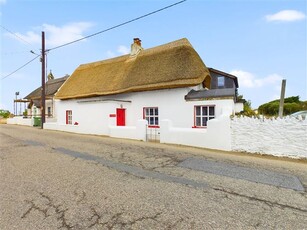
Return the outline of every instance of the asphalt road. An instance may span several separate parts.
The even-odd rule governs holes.
[[[307,229],[307,161],[282,160],[274,158],[224,152],[111,138],[98,136],[80,135],[12,125],[0,125],[0,230],[15,229],[21,230],[50,229]]]

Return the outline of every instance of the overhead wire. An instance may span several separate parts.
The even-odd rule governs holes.
[[[188,0],[182,0],[180,1],[175,3],[159,9],[146,14],[130,20],[119,24],[106,29],[95,33],[84,37],[70,42],[66,43],[62,45],[57,46],[50,49],[47,49],[47,51],[55,50],[56,49],[69,45],[83,40],[97,35],[111,30],[122,26],[133,22],[149,16],[167,9],[182,3]]]
[[[1,28],[6,31],[13,35],[18,39],[22,41],[28,45],[32,48],[33,48],[32,44],[20,36],[13,32],[8,29],[2,25],[0,25]]]
[[[37,56],[26,63],[14,71],[7,75],[1,78],[1,80],[2,80],[12,75],[29,64],[33,61],[39,57],[41,56],[39,55],[37,55]]]
[[[167,9],[187,1],[188,0],[182,0],[180,1],[175,3],[164,7],[146,14],[130,20],[111,27],[101,31],[95,33],[76,40],[57,46],[50,49],[46,49],[45,52],[49,52],[49,51],[64,47],[69,45],[83,40],[97,35],[111,30],[122,26],[133,22],[149,16]],[[2,80],[12,75],[29,64],[41,55],[36,54],[36,57],[32,59],[17,69],[11,73],[1,78],[1,80]],[[3,29],[17,37],[19,39],[25,42],[30,45],[32,45],[30,43],[22,38],[16,34],[12,32],[6,28],[4,26],[0,25]],[[34,54],[35,54],[35,53],[31,50],[30,52]]]

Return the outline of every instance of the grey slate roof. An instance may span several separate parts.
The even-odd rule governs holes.
[[[224,89],[218,89],[204,90],[197,90],[197,91],[192,89],[185,97],[185,100],[197,100],[209,98],[229,97],[235,97],[236,93],[236,89],[234,88],[226,88]]]
[[[65,77],[54,79],[48,80],[45,85],[46,89],[46,97],[53,97],[58,90],[66,80],[69,76],[65,76]],[[25,99],[34,100],[40,99],[41,97],[41,86],[40,86],[25,97]]]

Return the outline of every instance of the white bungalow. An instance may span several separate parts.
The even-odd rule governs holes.
[[[56,94],[57,123],[46,123],[43,128],[89,134],[108,135],[109,136],[144,140],[152,139],[161,140],[161,142],[175,143],[228,150],[228,141],[226,147],[204,145],[204,135],[215,137],[210,132],[210,123],[213,130],[218,131],[217,127],[227,125],[230,115],[235,113],[238,82],[235,76],[211,68],[207,68],[188,40],[184,38],[167,44],[148,49],[143,49],[139,39],[135,39],[131,47],[131,54],[126,55],[102,61],[80,65],[65,82]],[[181,138],[174,138],[181,132],[191,137],[180,141]],[[220,118],[224,117],[228,119],[226,123]],[[172,128],[178,129],[171,134]],[[192,140],[191,144],[188,139]],[[214,120],[218,123],[214,124]]]

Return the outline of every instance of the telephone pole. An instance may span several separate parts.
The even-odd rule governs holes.
[[[45,122],[45,34],[43,30],[42,35],[42,49],[41,53],[42,71],[42,84],[41,101],[41,127],[43,130],[43,125]]]
[[[283,116],[284,101],[285,95],[286,83],[286,79],[283,79],[282,82],[281,93],[279,107],[279,118],[282,118]]]

